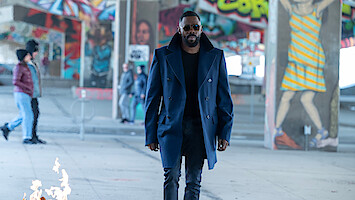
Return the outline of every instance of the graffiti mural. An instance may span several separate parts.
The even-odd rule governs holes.
[[[248,37],[248,33],[252,31],[257,31],[261,33],[261,39],[263,34],[264,30],[242,23],[238,22],[229,18],[203,11],[199,12],[204,33],[211,39],[215,46],[222,49],[227,53],[234,54],[238,54],[242,55],[251,52],[259,51],[263,52],[263,50],[259,49],[257,45],[250,43],[246,38]],[[262,38],[261,43],[264,43]]]
[[[63,38],[64,38],[64,34],[60,32],[42,27],[37,26],[29,24],[22,22],[9,22],[0,24],[0,41],[8,42],[9,41],[16,46],[23,46],[27,41],[31,39],[35,39],[41,43],[41,46],[45,46],[45,44],[51,43],[59,48],[55,51],[61,52],[61,47],[64,43]],[[13,65],[17,63],[18,61],[15,55],[9,57],[6,47],[6,45],[2,44],[1,49],[2,52],[0,56],[0,65],[7,66],[6,68],[0,67],[4,70],[0,70],[0,74],[12,74],[11,70]],[[60,53],[57,57],[51,58],[51,60],[60,60],[62,56]],[[53,48],[53,56],[55,52]]]
[[[355,46],[355,7],[351,7],[350,5],[344,4],[342,6],[342,36],[341,47],[344,48],[348,47]]]
[[[65,59],[64,68],[62,72],[61,71],[62,78],[69,79],[76,79],[79,77],[80,67],[80,51],[81,29],[81,25],[80,21],[75,20],[52,14],[42,12],[36,9],[32,9],[19,6],[15,6],[15,17],[14,15],[16,21],[22,21],[28,23],[33,24],[55,30],[60,32],[65,33]]]
[[[159,16],[159,23],[158,27],[159,39],[158,47],[162,47],[163,46],[168,45],[171,39],[176,32],[177,30],[177,26],[179,22],[179,18],[181,14],[188,10],[192,10],[192,8],[188,5],[179,5],[177,7],[160,11]]]
[[[84,79],[84,87],[88,87],[103,88],[111,87],[110,80],[112,80],[111,72],[112,72],[110,65],[111,61],[111,56],[113,49],[113,39],[111,31],[111,26],[110,22],[105,24],[96,24],[95,27],[90,27],[87,31],[85,46],[85,72]]]
[[[235,54],[245,54],[251,51],[264,51],[259,49],[257,45],[248,43],[247,39],[249,31],[260,31],[263,36],[263,30],[243,23],[238,22],[233,19],[212,13],[200,10],[198,13],[201,19],[201,23],[203,27],[203,31],[211,40],[214,46],[223,49],[226,53]],[[189,10],[193,10],[193,7],[186,5],[181,5],[175,8],[164,10],[160,12],[159,33],[159,46],[168,45],[172,37],[176,32],[177,27],[179,18],[184,11]],[[263,40],[260,42],[263,43]]]
[[[0,24],[0,40],[6,40],[15,42],[20,44],[24,44],[25,43],[29,40],[34,38],[41,41],[46,42],[51,42],[59,44],[62,44],[63,34],[63,33],[45,28],[21,22],[13,22],[9,23],[4,23]]]
[[[336,147],[338,143],[337,133],[330,133],[326,123],[322,120],[319,108],[315,105],[314,100],[317,94],[325,93],[333,86],[326,86],[325,76],[326,54],[325,49],[320,36],[322,24],[325,23],[322,19],[326,8],[336,0],[324,0],[320,1],[316,4],[311,0],[303,1],[291,4],[290,0],[281,0],[280,3],[289,15],[290,39],[288,46],[288,61],[281,82],[280,89],[282,92],[276,116],[274,141],[275,143],[275,148],[281,148],[302,149],[303,144],[295,140],[299,135],[287,132],[284,128],[298,130],[293,126],[294,122],[285,120],[290,111],[291,103],[297,94],[300,98],[300,102],[310,120],[317,130],[315,134],[312,134],[308,147],[316,149],[323,148],[328,146],[332,147]],[[298,111],[292,110],[293,113]]]
[[[94,19],[105,20],[114,20],[114,6],[107,6],[107,0],[28,0],[30,1],[38,6],[47,10],[51,13],[59,15],[69,16],[76,17],[82,20],[86,20],[90,21]]]
[[[217,0],[199,0],[199,8],[217,14],[226,16],[238,21],[255,26],[261,28],[267,28],[268,10],[268,0],[237,0],[233,1]]]
[[[157,48],[158,34],[158,28],[157,24],[159,23],[159,6],[158,2],[153,3],[151,2],[146,2],[142,1],[137,4],[137,1],[133,1],[132,8],[131,34],[130,38],[131,50],[135,49],[134,52],[138,53],[137,49],[146,51],[144,52],[139,52],[143,55],[148,53],[148,61],[146,56],[142,57],[142,59],[137,59],[138,54],[135,55],[135,57],[129,57],[129,60],[136,66],[144,65],[145,72],[148,73],[149,67],[153,57],[153,53],[155,48]],[[134,66],[134,73],[136,68]]]

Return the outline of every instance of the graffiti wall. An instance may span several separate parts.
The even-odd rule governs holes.
[[[135,53],[138,50],[143,50],[148,48],[148,52],[141,52],[144,54],[149,53],[148,60],[144,61],[141,59],[131,59],[135,66],[141,65],[145,65],[145,71],[147,74],[153,55],[154,49],[157,48],[158,38],[158,33],[159,11],[159,2],[149,2],[139,1],[135,0],[137,1],[132,1],[132,14],[131,23],[132,21],[131,30],[131,38],[130,40],[131,48],[135,48]]]
[[[111,5],[112,6],[107,6],[107,0],[27,0],[29,1],[53,14],[60,15],[75,17],[84,20],[88,21],[92,21],[92,19],[107,20],[114,20],[114,11],[115,7]]]
[[[226,16],[237,21],[252,25],[261,28],[267,28],[268,8],[268,0],[237,0],[233,1],[217,0],[199,0],[198,7],[209,12],[217,14]]]
[[[91,27],[87,27],[86,33],[85,50],[85,60],[84,87],[88,87],[103,88],[112,87],[112,76],[111,57],[113,49],[113,39],[111,29],[111,23],[94,23]]]
[[[351,7],[350,5],[344,4],[342,6],[342,36],[341,47],[344,48],[348,47],[355,46],[355,7]]]
[[[235,54],[244,55],[253,52],[259,51],[263,52],[265,50],[258,48],[260,47],[256,44],[251,43],[248,39],[248,34],[252,31],[257,31],[261,33],[261,39],[263,36],[264,30],[248,25],[220,15],[203,11],[200,11],[199,14],[200,15],[204,33],[210,38],[214,45],[219,48],[224,50],[227,55],[231,55]],[[261,43],[264,42],[262,38]]]
[[[215,47],[220,48],[224,50],[226,54],[234,55],[237,54],[245,54],[251,51],[264,51],[260,49],[259,50],[257,45],[252,46],[252,44],[248,42],[247,38],[250,31],[259,31],[263,35],[264,30],[239,22],[238,22],[233,19],[220,15],[206,11],[198,10],[203,28],[203,32],[207,35]],[[160,12],[159,31],[159,46],[168,45],[172,37],[176,32],[178,24],[179,18],[183,12],[194,9],[194,6],[185,5],[181,5],[175,8],[164,10]],[[265,42],[262,39],[261,43]]]
[[[3,70],[0,70],[0,74],[11,74],[12,66],[18,62],[17,58],[9,42],[11,42],[14,47],[23,47],[27,41],[31,39],[35,39],[40,42],[40,49],[51,43],[58,48],[54,49],[51,55],[55,55],[55,52],[61,52],[61,48],[64,44],[63,37],[64,39],[64,34],[60,32],[42,27],[29,24],[22,22],[9,22],[0,24],[0,42],[3,42],[0,47],[0,63],[3,67]],[[49,60],[61,60],[62,55],[60,54],[58,56],[54,56]],[[48,49],[44,50],[48,52]],[[11,49],[10,51],[7,49]]]
[[[112,80],[109,75],[110,71],[110,63],[112,48],[111,25],[103,25],[105,21],[110,21],[114,20],[115,10],[115,5],[107,5],[107,0],[64,0],[29,0],[37,6],[47,10],[51,13],[61,16],[68,16],[77,18],[86,22],[87,31],[85,45],[85,58],[84,83],[86,87],[109,87],[109,80]],[[65,29],[65,32],[69,31],[72,36],[69,36],[70,42],[67,42],[66,47],[66,63],[64,73],[64,78],[71,79],[79,79],[80,69],[80,29],[75,29],[71,30]],[[77,36],[73,37],[75,33]],[[68,21],[64,21],[65,24]],[[103,48],[106,50],[101,50]]]
[[[277,52],[275,61],[276,67],[276,84],[274,89],[276,90],[276,112],[274,130],[272,134],[274,145],[274,149],[303,149],[336,151],[338,143],[338,97],[339,99],[338,75],[340,39],[340,3],[336,0],[324,0],[314,4],[312,0],[297,2],[286,0],[281,0],[278,6],[277,29]],[[306,126],[311,126],[309,138],[305,138]],[[312,9],[299,9],[297,8],[307,7]]]
[[[158,47],[162,47],[163,46],[168,45],[174,34],[176,33],[178,24],[179,22],[179,18],[182,14],[183,13],[188,10],[192,10],[191,6],[189,5],[179,5],[177,7],[160,11],[159,16],[159,23],[158,27],[159,39]]]
[[[78,79],[80,70],[80,51],[81,29],[81,24],[79,21],[48,13],[42,12],[36,9],[32,9],[14,5],[15,13],[15,20],[20,21],[44,27],[65,33],[65,59],[64,68],[61,74],[62,78],[69,79]]]
[[[4,23],[0,24],[0,39],[2,40],[6,39],[6,40],[15,42],[20,44],[24,44],[29,40],[34,38],[35,39],[40,40],[44,42],[51,42],[55,43],[59,45],[63,43],[63,38],[64,34],[60,32],[53,30],[48,29],[44,27],[37,26],[21,22],[12,22],[10,23]]]

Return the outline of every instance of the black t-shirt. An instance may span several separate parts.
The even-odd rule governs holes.
[[[185,78],[186,92],[187,96],[185,108],[184,113],[184,117],[187,117],[200,118],[199,104],[198,99],[198,71],[199,53],[193,54],[188,53],[183,50],[182,51],[182,59],[184,71]]]

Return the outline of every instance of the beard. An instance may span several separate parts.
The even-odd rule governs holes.
[[[197,36],[193,34],[190,34],[186,36],[182,36],[182,38],[185,44],[189,47],[196,47],[198,44],[200,40],[200,36]],[[189,40],[189,37],[194,37],[196,38],[193,42]]]

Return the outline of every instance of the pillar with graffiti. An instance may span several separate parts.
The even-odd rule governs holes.
[[[276,149],[317,150],[336,151],[338,144],[338,126],[339,88],[338,84],[339,76],[339,61],[341,13],[341,2],[337,0],[310,0],[298,1],[282,0],[278,1],[272,0],[269,4],[269,18],[267,52],[267,75],[265,129],[265,147]]]

